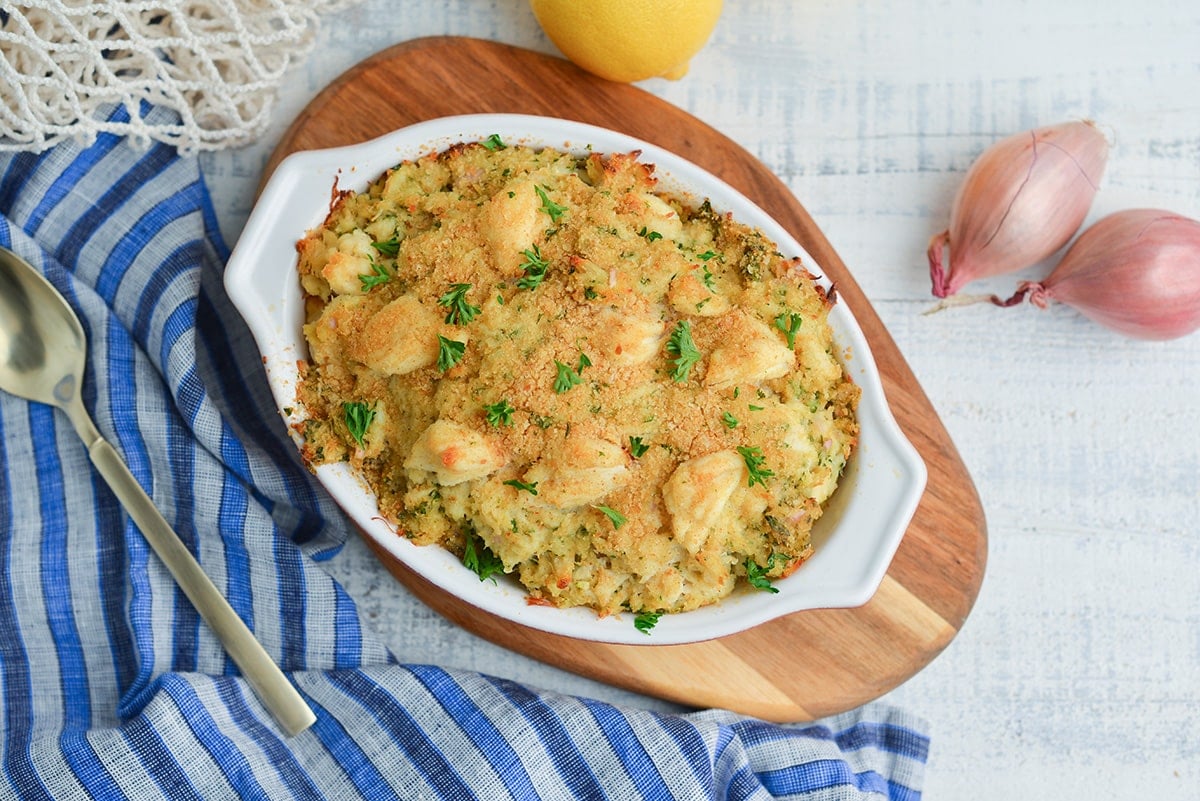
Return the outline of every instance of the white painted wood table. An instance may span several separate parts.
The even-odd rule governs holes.
[[[1113,141],[1108,171],[1090,219],[1127,206],[1156,206],[1200,219],[1200,5],[1193,0],[1127,2],[984,0],[798,1],[730,0],[712,40],[681,82],[651,80],[641,85],[729,135],[779,175],[823,228],[882,317],[951,432],[982,497],[989,524],[989,567],[978,602],[962,633],[930,667],[884,698],[928,719],[933,739],[925,789],[929,799],[1200,799],[1200,334],[1167,343],[1142,343],[1112,335],[1065,307],[1000,309],[978,306],[931,315],[925,248],[930,235],[945,227],[954,191],[974,157],[1002,135],[1066,119],[1093,117]],[[440,34],[475,36],[554,54],[523,0],[429,3],[368,1],[323,21],[316,49],[282,93],[270,132],[251,148],[202,156],[225,236],[236,241],[267,157],[289,122],[322,86],[359,60],[400,40]],[[660,709],[671,707],[556,670],[468,635],[414,600],[354,538],[328,567],[358,601],[364,617],[401,659],[477,669],[547,688]],[[1016,278],[981,283],[979,289],[1008,292]]]

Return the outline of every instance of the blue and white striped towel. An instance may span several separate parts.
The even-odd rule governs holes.
[[[0,157],[0,241],[36,264],[79,312],[88,337],[90,361],[83,390],[86,407],[204,567],[318,713],[315,726],[291,740],[283,736],[100,479],[66,419],[51,409],[0,393],[0,694],[2,698],[0,796],[27,799],[406,798],[468,799],[649,798],[919,798],[928,742],[921,722],[880,704],[815,725],[776,726],[718,711],[672,716],[529,689],[511,681],[430,666],[402,665],[360,623],[353,600],[319,566],[338,551],[349,526],[303,470],[283,432],[262,423],[276,418],[253,343],[221,290],[223,247],[198,164],[161,145],[143,149],[108,134],[87,146],[68,143],[41,154],[21,153]]]

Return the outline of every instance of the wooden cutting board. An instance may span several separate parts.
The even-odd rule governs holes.
[[[400,43],[352,67],[315,98],[284,135],[264,175],[291,151],[353,144],[426,119],[466,113],[522,113],[561,117],[618,130],[664,147],[700,165],[746,194],[793,234],[836,285],[864,331],[877,360],[889,403],[902,429],[923,456],[929,471],[928,486],[879,592],[862,608],[797,612],[740,634],[697,644],[670,646],[633,646],[592,643],[541,633],[483,613],[420,578],[378,547],[372,546],[391,572],[425,602],[465,629],[533,658],[617,686],[691,706],[725,708],[775,721],[803,721],[844,711],[879,697],[919,671],[954,638],[971,609],[982,581],[986,559],[986,526],[977,493],[949,436],[887,331],[829,242],[783,183],[736,143],[681,110],[637,88],[593,77],[563,60],[492,42],[439,36]]]

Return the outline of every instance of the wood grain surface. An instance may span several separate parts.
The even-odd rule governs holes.
[[[637,88],[592,77],[563,60],[488,41],[448,36],[412,40],[382,51],[345,72],[310,102],[283,136],[263,176],[290,152],[359,142],[425,119],[464,113],[522,113],[561,117],[615,129],[664,147],[704,167],[750,197],[793,234],[836,285],[864,331],[877,360],[888,401],[902,429],[922,455],[930,472],[927,489],[879,592],[862,608],[799,612],[739,634],[703,643],[674,646],[621,646],[579,641],[538,632],[485,614],[436,588],[375,547],[390,571],[426,603],[469,631],[534,658],[614,685],[688,705],[719,707],[778,721],[807,720],[843,711],[877,698],[920,670],[953,639],[973,606],[983,578],[987,549],[986,526],[979,498],[954,445],[899,350],[834,249],[787,187],[736,143],[677,108]]]

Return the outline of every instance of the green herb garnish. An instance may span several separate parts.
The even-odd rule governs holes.
[[[543,258],[538,245],[534,244],[531,249],[527,249],[521,252],[526,261],[519,266],[524,272],[524,276],[518,279],[516,283],[519,288],[534,290],[544,279],[550,263]]]
[[[466,299],[465,295],[473,286],[468,283],[457,283],[452,285],[450,290],[437,299],[437,304],[448,309],[444,322],[448,324],[467,324],[481,311],[480,307],[469,304]]]
[[[784,312],[775,317],[774,322],[775,327],[784,333],[789,348],[794,348],[795,337],[801,326],[802,322],[801,314]]]
[[[343,404],[344,421],[351,435],[360,447],[364,446],[364,439],[366,431],[376,415],[374,408],[362,402],[347,402]]]
[[[376,251],[385,256],[393,257],[397,256],[400,246],[400,241],[398,236],[394,235],[390,239],[382,241],[373,242],[372,246]]]
[[[551,200],[545,190],[540,186],[535,185],[535,190],[542,202],[541,210],[548,214],[553,222],[558,222],[563,213],[568,210],[566,206],[560,205]]]
[[[506,149],[506,145],[498,134],[494,133],[480,142],[481,144],[490,151],[494,151]]]
[[[495,403],[484,405],[487,421],[492,427],[507,426],[512,426],[512,415],[516,409],[510,405],[506,398]]]
[[[631,456],[636,459],[639,458],[647,452],[649,448],[649,445],[645,444],[640,436],[629,436]]]
[[[513,487],[520,491],[523,490],[535,496],[538,494],[537,487],[538,482],[527,483],[516,479],[503,481],[503,484]]]
[[[638,233],[639,236],[646,238],[650,243],[663,238],[663,235],[659,232],[647,229],[644,225]]]
[[[637,630],[645,634],[649,635],[651,631],[656,625],[661,617],[662,613],[643,612],[637,614],[634,619],[634,625]]]
[[[746,463],[749,477],[747,486],[752,486],[756,483],[765,486],[765,478],[773,476],[774,472],[763,466],[764,458],[759,447],[738,446],[737,450]]]
[[[777,555],[773,552],[768,558],[766,566],[760,566],[750,557],[746,558],[745,567],[748,581],[750,585],[758,589],[773,593],[779,593],[778,588],[774,587],[766,574],[773,569]]]
[[[389,281],[392,277],[387,268],[371,259],[370,261],[371,273],[358,276],[360,283],[365,291],[369,291],[375,287]]]
[[[580,374],[588,367],[592,366],[592,363],[589,358],[585,353],[581,352],[577,363],[576,372]]]
[[[729,411],[725,411],[722,415],[721,419],[725,426],[731,429],[738,427],[739,421]]]
[[[613,524],[614,529],[619,529],[627,520],[626,516],[618,511],[606,506],[600,505],[594,505],[594,508],[598,510],[607,516]]]
[[[696,255],[699,259],[706,262],[718,255],[710,249],[704,253]]]
[[[677,382],[687,381],[691,369],[699,360],[701,356],[692,339],[690,322],[686,320],[680,320],[670,335],[666,347],[667,353],[675,357],[672,361],[675,367],[672,373],[672,379]]]
[[[569,366],[555,360],[555,364],[557,372],[553,387],[555,392],[560,394],[583,382],[576,371]]]
[[[485,542],[476,534],[472,531],[467,531],[464,540],[464,550],[462,560],[463,565],[476,574],[481,582],[489,578],[495,583],[494,574],[504,573],[504,566],[499,557],[489,549]]]
[[[462,359],[465,352],[465,343],[449,339],[437,334],[439,349],[439,353],[437,363],[437,367],[440,371],[444,372],[452,368]]]

